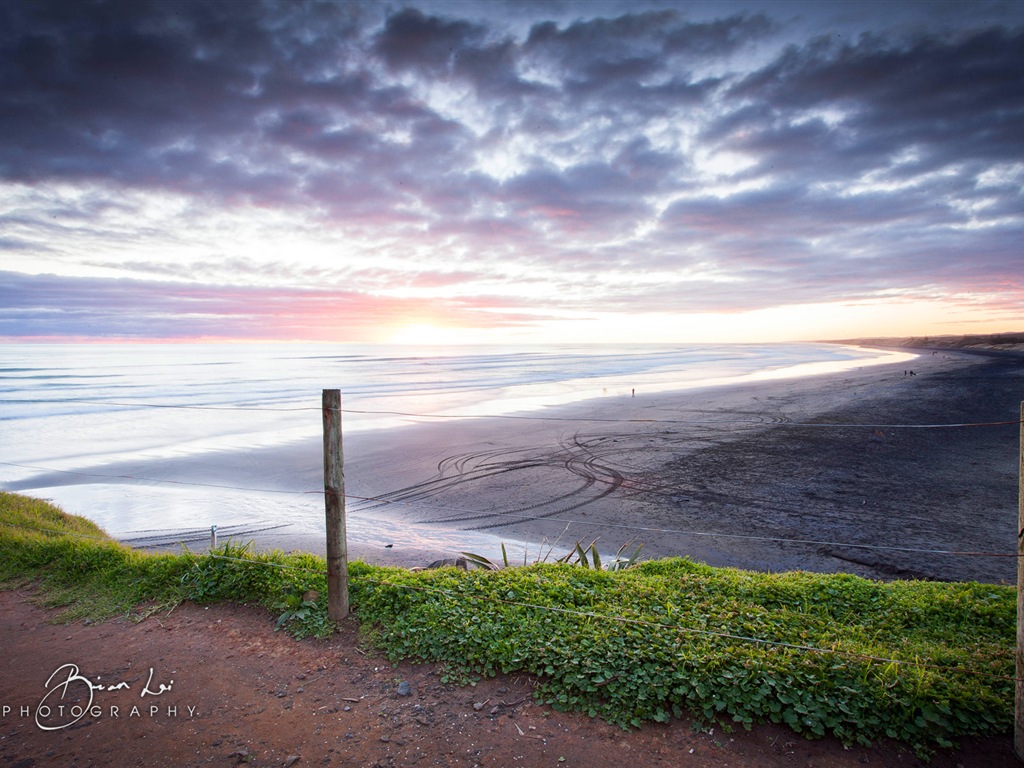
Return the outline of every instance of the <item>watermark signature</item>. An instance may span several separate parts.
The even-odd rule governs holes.
[[[5,719],[12,715],[23,717],[32,716],[37,727],[45,731],[55,731],[70,727],[87,717],[133,718],[156,717],[162,714],[169,718],[178,717],[180,711],[176,703],[158,704],[151,699],[148,703],[130,705],[101,703],[102,694],[131,690],[131,683],[124,681],[112,684],[100,683],[81,674],[78,665],[71,663],[60,665],[50,676],[44,686],[46,692],[35,707],[24,705],[15,707],[8,704],[0,705],[0,718]],[[150,666],[147,680],[140,692],[138,699],[143,700],[149,697],[160,697],[171,692],[175,680],[154,683],[155,670]],[[195,716],[196,706],[184,706],[181,712],[191,718]]]

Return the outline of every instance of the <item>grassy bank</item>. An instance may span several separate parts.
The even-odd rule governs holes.
[[[627,726],[687,715],[705,723],[742,724],[771,720],[813,737],[831,733],[851,743],[890,735],[924,752],[960,736],[1005,733],[1012,728],[1016,596],[1011,588],[977,583],[876,582],[845,575],[767,574],[713,568],[681,559],[651,561],[614,574],[570,565],[547,564],[496,571],[447,569],[419,572],[354,563],[350,566],[352,607],[367,640],[393,659],[441,661],[453,681],[502,672],[523,672],[540,678],[539,698],[557,707],[581,710]],[[64,607],[66,620],[124,615],[139,618],[187,599],[207,603],[226,600],[263,605],[284,628],[299,637],[330,633],[324,605],[324,559],[306,554],[258,553],[227,545],[212,555],[140,553],[109,540],[102,531],[47,504],[11,494],[0,494],[0,587],[34,584],[45,604]]]

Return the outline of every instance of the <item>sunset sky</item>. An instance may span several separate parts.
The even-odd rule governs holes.
[[[764,341],[1024,330],[1024,2],[1005,2],[536,2],[37,2],[4,1],[0,15],[0,337],[51,339],[247,339],[387,342]]]

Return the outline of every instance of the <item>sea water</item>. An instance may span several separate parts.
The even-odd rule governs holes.
[[[52,344],[0,343],[0,487],[54,500],[68,512],[91,518],[116,536],[130,539],[141,531],[201,528],[219,522],[224,530],[253,531],[264,525],[288,524],[298,531],[313,532],[322,528],[322,505],[308,476],[270,481],[268,468],[248,459],[260,450],[312,441],[322,435],[321,394],[324,389],[342,390],[344,433],[395,428],[432,419],[542,412],[544,408],[580,400],[818,372],[879,362],[887,353],[839,345],[813,344],[487,347],[413,347],[339,344]],[[355,516],[349,534],[368,542],[386,541],[392,534],[387,519]],[[200,460],[205,472],[198,483],[161,469],[183,457]],[[446,533],[435,530],[420,532],[427,543],[446,544]],[[462,548],[494,542],[469,540],[460,532]]]

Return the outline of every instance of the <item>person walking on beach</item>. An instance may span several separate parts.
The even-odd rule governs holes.
[[[635,388],[633,388],[632,391],[631,396],[634,397],[635,397]]]

